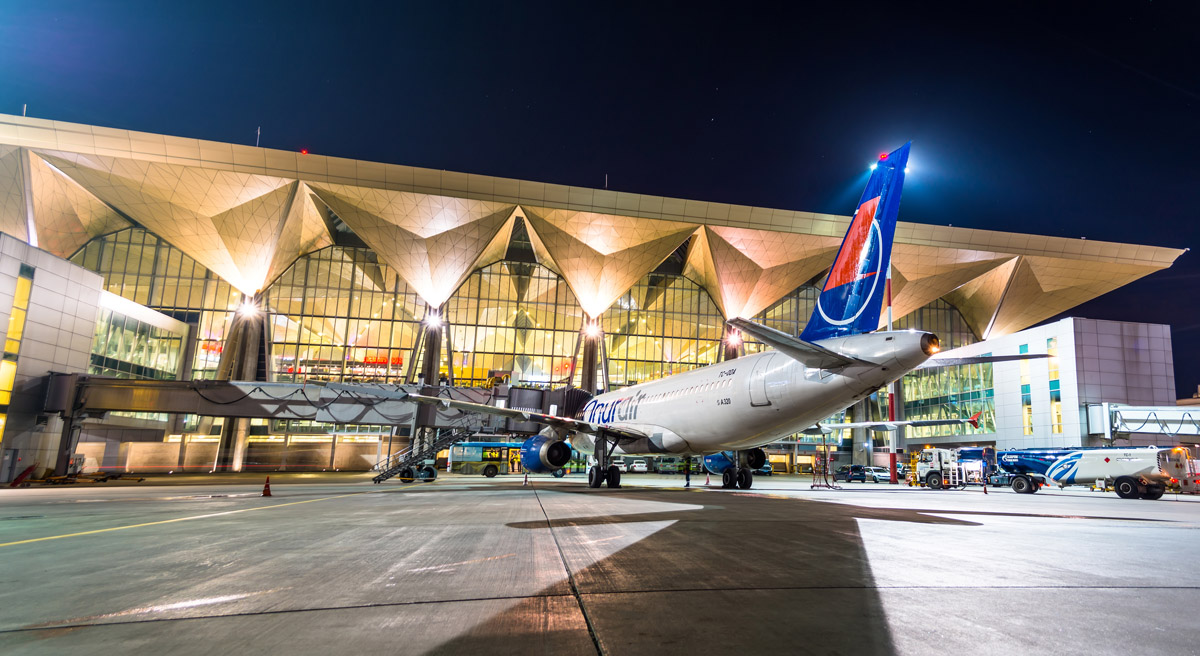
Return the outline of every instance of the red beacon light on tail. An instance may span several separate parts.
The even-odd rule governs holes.
[[[888,156],[888,153],[884,152],[886,153],[880,153],[879,158],[880,162],[881,161],[887,160]]]

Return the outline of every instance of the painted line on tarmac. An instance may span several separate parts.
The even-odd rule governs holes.
[[[405,491],[403,488],[394,490],[374,490],[337,495],[315,499],[241,509],[137,524],[100,529],[53,536],[48,536],[4,543],[0,543],[0,548],[40,542],[116,531],[150,526],[174,523],[269,509],[278,508],[366,494],[376,494]]]

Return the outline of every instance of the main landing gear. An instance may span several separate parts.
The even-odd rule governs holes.
[[[600,430],[595,439],[594,457],[596,464],[590,467],[588,471],[588,488],[599,488],[605,483],[612,489],[620,488],[621,470],[614,465],[609,464],[611,455],[616,445],[615,439],[610,447],[604,433]]]
[[[722,487],[726,489],[738,489],[747,490],[752,488],[754,470],[762,468],[766,462],[766,454],[762,449],[756,448],[736,452],[736,465],[725,470],[722,475]]]

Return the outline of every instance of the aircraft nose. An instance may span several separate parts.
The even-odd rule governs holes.
[[[931,333],[927,333],[922,336],[920,345],[922,350],[927,356],[931,356],[941,351],[940,342],[937,336]]]

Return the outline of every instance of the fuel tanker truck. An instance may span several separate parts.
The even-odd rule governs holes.
[[[917,473],[919,482],[934,489],[973,484],[1009,486],[1017,493],[1035,494],[1043,485],[1093,485],[1101,489],[1112,488],[1122,499],[1160,499],[1169,486],[1178,486],[1182,492],[1195,492],[1198,476],[1195,463],[1186,447],[1117,447],[1035,448],[995,452],[988,449],[926,449],[921,453]]]

